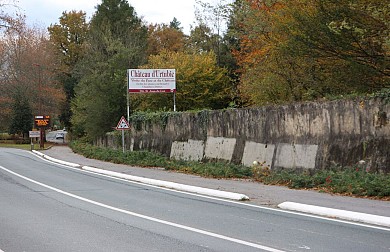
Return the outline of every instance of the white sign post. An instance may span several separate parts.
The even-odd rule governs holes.
[[[33,138],[39,138],[40,136],[40,131],[29,131],[29,136],[30,140],[31,150],[31,152],[34,148]]]
[[[128,93],[174,93],[174,111],[176,111],[176,101],[175,97],[176,89],[176,73],[175,69],[128,69]]]
[[[125,145],[124,130],[129,130],[130,128],[129,124],[126,120],[124,116],[123,115],[117,125],[116,130],[121,130],[122,132],[122,150],[124,154],[125,151]]]

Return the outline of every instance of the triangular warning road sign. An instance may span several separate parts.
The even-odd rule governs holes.
[[[116,128],[118,130],[126,130],[130,129],[129,123],[126,120],[124,116],[122,116]]]

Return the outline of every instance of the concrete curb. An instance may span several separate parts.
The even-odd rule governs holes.
[[[316,206],[298,203],[292,202],[284,202],[280,204],[279,203],[278,207],[285,210],[289,210],[301,212],[318,215],[326,217],[335,218],[351,221],[381,226],[390,227],[390,217],[368,214],[336,209]]]
[[[151,185],[161,187],[183,191],[193,193],[228,199],[232,200],[236,200],[240,201],[249,200],[249,197],[243,194],[229,192],[199,187],[181,184],[173,182],[152,179],[141,177],[125,174],[109,171],[87,166],[83,166],[82,169],[89,171],[120,178]]]
[[[33,153],[39,156],[43,157],[44,155],[44,154],[38,151],[34,150],[32,150]]]
[[[176,190],[204,195],[209,196],[222,198],[231,200],[244,201],[249,200],[249,197],[243,194],[217,190],[199,187],[181,184],[178,183],[165,181],[134,176],[106,170],[88,166],[81,166],[81,165],[56,159],[49,156],[41,153],[37,151],[33,150],[32,152],[48,160],[61,164],[69,166],[76,168],[80,168],[84,170],[115,177],[133,181],[155,186],[167,188]]]
[[[65,165],[70,166],[76,168],[80,168],[81,166],[81,165],[65,161],[64,161],[50,157],[51,156],[46,155],[34,150],[32,150],[32,152],[48,160]]]

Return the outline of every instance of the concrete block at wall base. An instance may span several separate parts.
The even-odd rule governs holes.
[[[134,138],[131,138],[130,141],[130,151],[133,151],[134,149],[134,141],[135,143]]]
[[[267,144],[263,144],[250,141],[246,141],[244,151],[242,158],[242,164],[246,166],[252,166],[254,161],[261,163],[265,162],[264,164],[265,166],[269,166],[271,168],[273,157],[274,155],[275,145]]]
[[[318,145],[314,145],[284,144],[279,144],[277,147],[277,151],[276,153],[274,167],[293,168],[298,168],[313,169],[315,168],[317,152],[318,152]]]
[[[207,140],[205,150],[205,158],[212,159],[217,159],[231,161],[234,151],[236,143],[236,139],[234,138],[212,137],[208,137]]]
[[[176,141],[172,143],[170,157],[177,160],[197,161],[201,161],[203,159],[204,153],[204,141],[192,140],[190,139],[186,142],[180,142]]]

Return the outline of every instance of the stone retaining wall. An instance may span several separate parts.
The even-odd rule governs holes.
[[[263,162],[272,168],[290,168],[319,169],[335,164],[344,166],[356,164],[359,160],[366,160],[366,168],[390,172],[390,104],[382,99],[364,99],[344,100],[316,103],[309,103],[280,106],[270,106],[258,108],[211,111],[203,111],[196,113],[182,113],[173,115],[164,123],[144,123],[137,131],[134,127],[127,135],[127,149],[134,150],[153,150],[175,159],[180,159],[201,161],[212,160],[221,160],[249,166],[255,161]],[[100,140],[96,144],[117,148],[121,141],[116,141],[114,136],[111,134]]]

